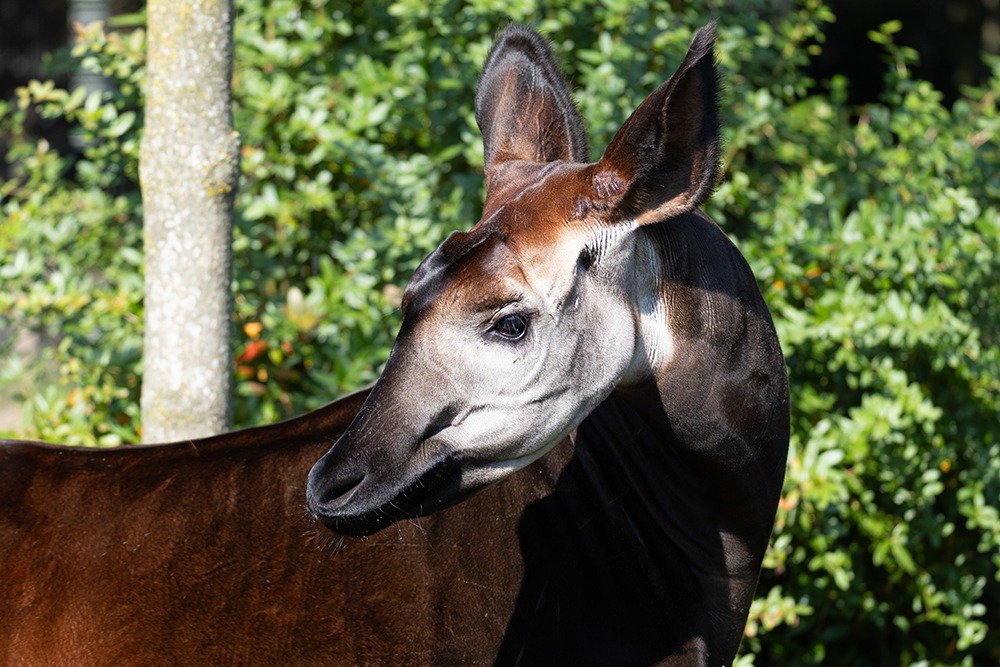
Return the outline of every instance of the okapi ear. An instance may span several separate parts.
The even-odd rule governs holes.
[[[533,30],[512,24],[499,34],[486,60],[478,85],[475,103],[476,119],[484,138],[484,166],[488,190],[493,187],[500,167],[507,161],[518,160],[541,163],[559,160],[585,161],[589,160],[586,131],[580,116],[572,101],[569,88],[547,41]]]
[[[718,82],[713,53],[713,46],[716,35],[714,21],[697,32],[684,60],[675,74],[648,97],[634,112],[614,137],[596,167],[593,174],[594,203],[603,208],[612,208],[620,218],[647,224],[680,215],[698,206],[707,199],[716,185],[719,175],[720,132],[718,114]]]

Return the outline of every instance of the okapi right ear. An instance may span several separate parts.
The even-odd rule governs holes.
[[[486,60],[478,85],[475,103],[476,119],[484,138],[484,168],[488,191],[495,188],[500,169],[505,162],[516,160],[543,163],[558,160],[585,161],[589,160],[586,130],[572,101],[569,88],[545,39],[532,30],[512,24],[500,33]]]
[[[706,200],[717,183],[719,175],[720,132],[718,114],[718,84],[713,53],[715,22],[698,31],[684,60],[675,74],[648,97],[635,111],[616,134],[593,171],[592,179],[594,203],[605,209],[611,209],[619,219],[633,220],[641,225],[655,222],[682,214],[698,206]]]

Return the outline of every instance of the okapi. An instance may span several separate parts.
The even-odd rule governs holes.
[[[294,420],[191,442],[95,451],[6,441],[0,449],[0,656],[6,664],[725,665],[736,655],[770,533],[783,478],[790,426],[785,365],[768,311],[745,259],[716,225],[698,209],[718,181],[720,148],[713,24],[699,31],[678,71],[637,108],[596,163],[589,163],[586,132],[548,44],[531,30],[513,26],[501,32],[484,65],[476,96],[476,119],[483,133],[487,195],[482,218],[469,232],[453,234],[418,267],[403,297],[401,330],[380,379],[370,388]]]

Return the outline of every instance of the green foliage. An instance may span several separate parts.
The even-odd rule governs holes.
[[[369,7],[339,3],[246,0],[237,6],[234,125],[242,132],[243,170],[235,244],[237,424],[267,422],[314,407],[376,378],[397,326],[401,288],[418,261],[452,230],[471,226],[482,202],[481,147],[471,111],[475,78],[495,30],[511,19],[545,29],[562,55],[597,154],[633,107],[676,66],[696,26],[720,17],[719,59],[725,77],[726,176],[708,210],[738,242],[754,266],[785,346],[793,395],[793,435],[786,488],[739,665],[992,665],[1000,663],[1000,347],[998,115],[1000,60],[990,81],[948,110],[933,87],[910,76],[915,53],[895,43],[896,21],[870,35],[885,48],[886,93],[881,103],[850,109],[843,78],[821,83],[821,95],[803,72],[833,15],[817,0],[788,3],[661,3],[509,0],[403,1]],[[110,33],[92,27],[82,32],[75,59],[115,81],[113,93],[87,95],[33,82],[0,108],[0,136],[9,146],[10,179],[0,185],[0,324],[40,329],[57,339],[54,383],[31,398],[29,436],[64,442],[112,444],[136,438],[141,334],[141,215],[136,164],[141,118],[144,32]],[[84,144],[77,155],[62,154],[22,130],[28,112],[71,123]],[[9,361],[0,379],[19,370]]]
[[[141,123],[141,76],[122,64],[138,60],[145,45],[140,32],[124,40],[94,27],[80,33],[75,53],[87,69],[117,76],[118,88],[109,94],[63,91],[50,83],[33,82],[18,91],[19,103],[0,102],[0,138],[9,145],[10,180],[0,183],[0,258],[0,329],[23,327],[44,331],[55,340],[56,383],[28,398],[26,406],[32,426],[28,434],[70,444],[114,444],[136,440],[135,429],[139,417],[138,392],[141,369],[141,214],[137,180],[138,133]],[[78,156],[62,155],[46,142],[25,135],[24,120],[28,108],[43,118],[69,122],[83,147]],[[18,360],[4,354],[5,366],[16,365]]]
[[[885,102],[858,110],[845,107],[845,82],[833,80],[829,96],[746,94],[754,109],[736,117],[756,117],[760,131],[732,137],[728,180],[713,204],[736,229],[772,308],[790,370],[793,410],[792,450],[777,531],[752,616],[747,646],[762,664],[939,665],[996,664],[1000,656],[1000,519],[997,508],[1000,493],[1000,291],[996,278],[1000,263],[1000,228],[996,97],[1000,87],[1000,66],[987,89],[974,91],[948,111],[931,85],[909,76],[915,53],[892,43],[893,23],[878,33],[888,61]]]

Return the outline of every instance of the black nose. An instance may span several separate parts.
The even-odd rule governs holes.
[[[336,466],[329,465],[328,457],[324,456],[314,465],[309,474],[306,493],[308,510],[314,518],[326,521],[335,518],[350,501],[365,479],[365,473],[361,471],[340,469]]]
[[[332,461],[326,456],[315,464],[309,474],[306,491],[308,512],[314,520],[320,521],[329,529],[342,535],[357,536],[371,535],[395,519],[390,512],[369,505],[374,501],[363,488],[372,487],[371,480],[366,484],[367,474],[363,471],[338,461]]]

